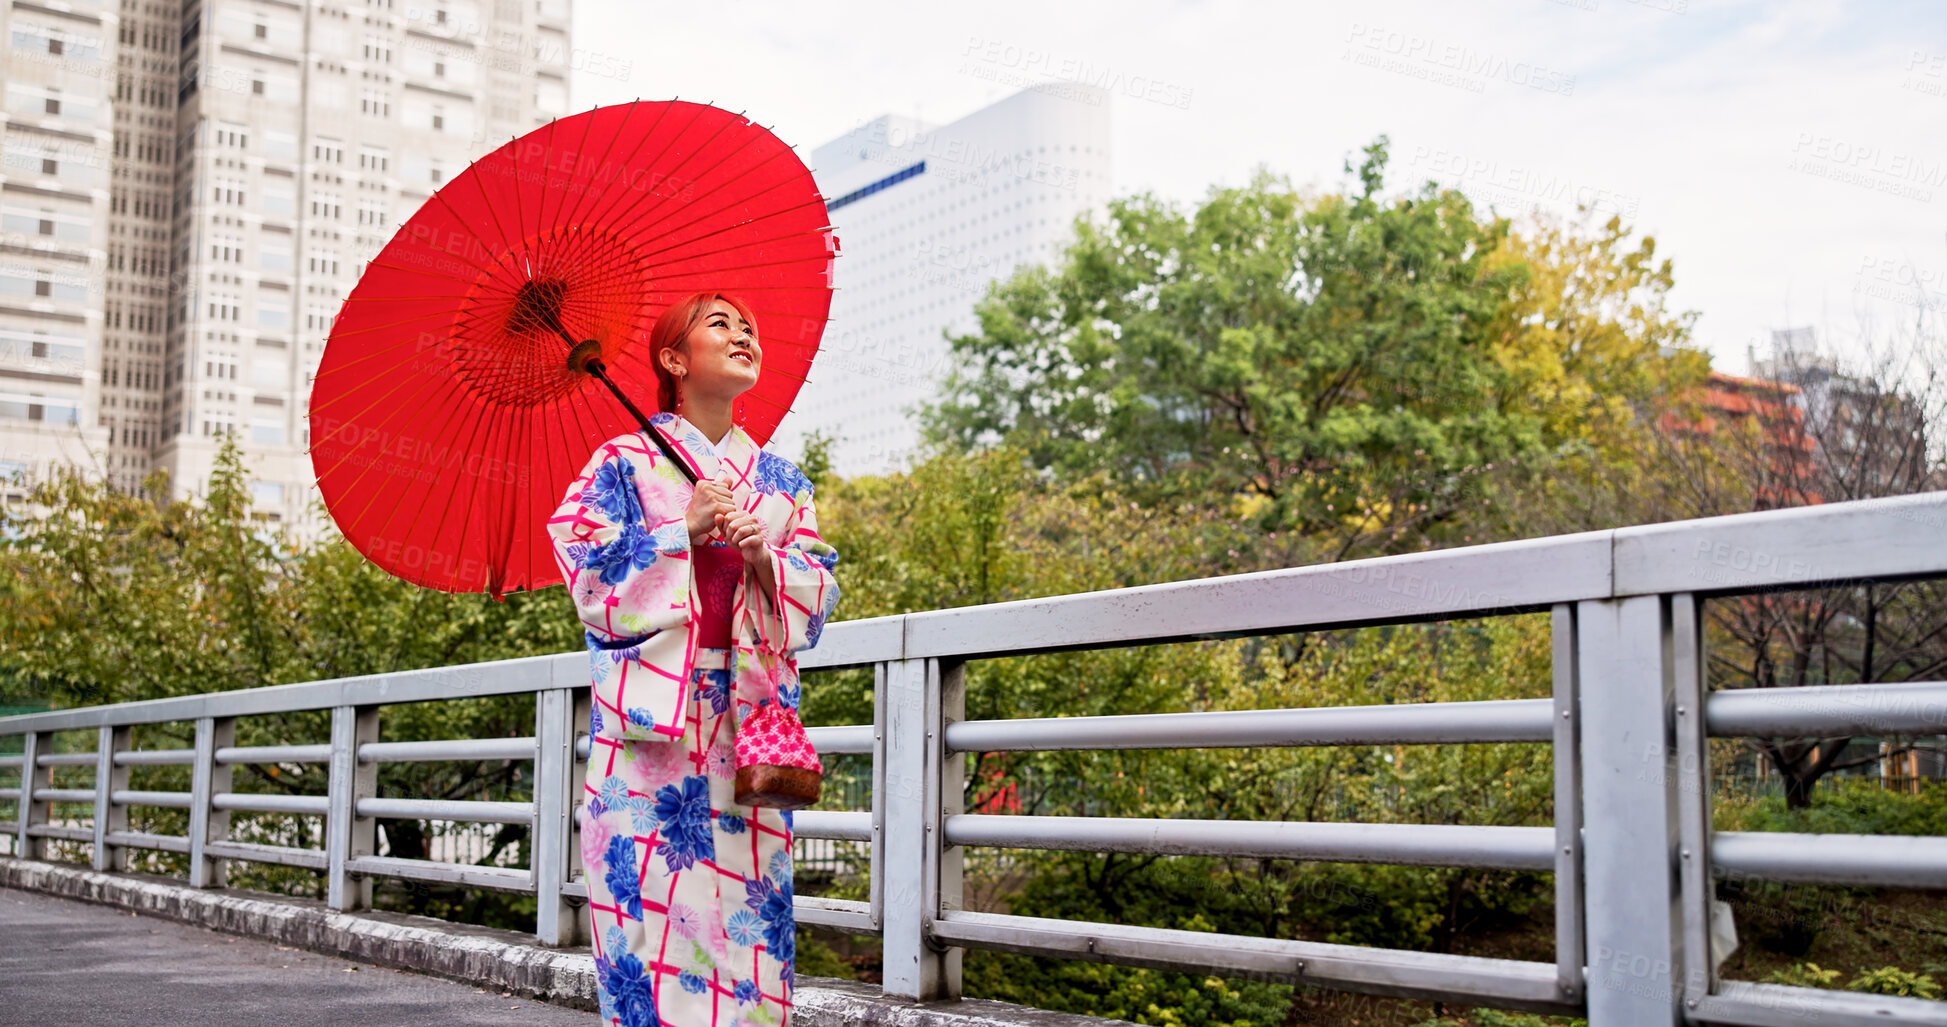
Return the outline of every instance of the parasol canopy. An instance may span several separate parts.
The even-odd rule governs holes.
[[[739,400],[732,417],[761,445],[770,438],[805,379],[829,313],[835,239],[818,186],[795,153],[764,127],[704,103],[639,101],[557,120],[493,151],[440,188],[367,266],[334,324],[313,385],[309,413],[312,463],[326,506],[343,535],[371,561],[398,577],[435,590],[504,593],[560,582],[544,529],[547,518],[596,446],[639,425],[598,373],[645,409],[659,398],[647,343],[655,320],[668,305],[700,290],[732,293],[752,307],[764,353],[760,382]]]

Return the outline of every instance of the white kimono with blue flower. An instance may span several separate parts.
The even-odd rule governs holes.
[[[635,432],[599,446],[549,522],[555,553],[588,636],[594,697],[585,803],[578,817],[603,1019],[624,1027],[776,1027],[789,1021],[795,947],[789,814],[734,804],[734,725],[757,703],[773,697],[794,708],[800,695],[794,653],[815,643],[839,596],[832,570],[838,555],[818,534],[810,485],[794,464],[758,449],[741,428],[733,428],[719,455],[691,424],[666,412],[651,418],[701,480],[730,478],[734,503],[763,521],[775,587],[767,596],[747,565],[733,605],[734,663],[729,671],[696,667],[697,612],[685,515],[693,488],[652,442]]]

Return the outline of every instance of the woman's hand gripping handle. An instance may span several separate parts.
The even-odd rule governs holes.
[[[712,534],[721,534],[727,521],[737,510],[731,499],[731,489],[727,479],[708,480],[697,483],[686,513],[686,524],[692,546],[702,545]]]

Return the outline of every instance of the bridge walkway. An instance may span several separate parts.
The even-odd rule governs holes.
[[[28,891],[0,888],[0,937],[12,940],[0,947],[0,1024],[106,1027],[153,1024],[165,1027],[240,1027],[259,1024],[303,1027],[597,1027],[597,1015],[442,979],[330,957],[259,940]]]

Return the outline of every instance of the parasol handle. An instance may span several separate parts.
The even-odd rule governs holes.
[[[698,479],[659,430],[654,428],[644,414],[608,375],[600,354],[600,343],[595,340],[577,341],[561,322],[558,313],[558,295],[550,303],[543,293],[532,314],[561,337],[569,346],[568,366],[572,370],[580,370],[591,374],[603,383],[629,413],[635,418],[642,430],[677,468],[693,487]]]
[[[605,365],[598,359],[589,359],[584,366],[586,370],[604,384],[631,415],[636,419],[644,433],[651,438],[663,453],[679,470],[692,486],[697,485],[697,478],[687,465],[678,455],[662,433],[649,423],[647,418],[623,391],[606,373]]]

